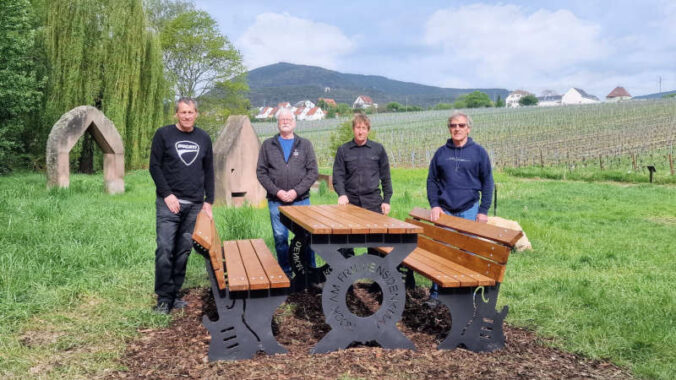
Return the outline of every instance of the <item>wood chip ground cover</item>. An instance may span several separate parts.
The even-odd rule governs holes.
[[[346,350],[320,355],[309,355],[309,351],[331,328],[323,322],[320,294],[312,291],[294,294],[276,312],[273,330],[278,341],[289,350],[289,354],[270,356],[261,354],[250,360],[208,363],[207,355],[210,336],[200,322],[205,313],[215,320],[215,309],[210,289],[190,289],[184,297],[190,304],[184,311],[174,313],[173,321],[167,328],[141,330],[138,338],[129,342],[122,363],[127,370],[109,373],[107,378],[157,379],[190,378],[194,379],[227,378],[238,379],[519,379],[631,379],[629,371],[604,361],[590,360],[565,352],[544,346],[532,332],[505,325],[506,345],[504,349],[491,353],[475,353],[462,349],[440,351],[435,348],[452,323],[443,308],[431,309],[424,304],[428,292],[420,288],[410,291],[400,329],[415,343],[417,350],[385,350],[375,345],[356,345]],[[351,309],[367,311],[378,307],[378,294],[371,294],[367,286],[355,286],[355,297],[348,297]]]

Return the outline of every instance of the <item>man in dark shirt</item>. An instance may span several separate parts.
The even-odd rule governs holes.
[[[257,168],[257,177],[262,186],[266,189],[270,216],[278,262],[287,275],[292,279],[292,269],[289,257],[288,229],[281,222],[280,217],[279,206],[286,205],[310,205],[310,188],[318,178],[318,167],[313,147],[310,141],[294,134],[296,123],[293,113],[288,110],[284,109],[277,116],[279,133],[263,142],[259,154]],[[314,253],[310,249],[309,254],[308,265],[315,267]]]
[[[354,139],[342,145],[338,149],[334,160],[333,171],[333,186],[339,196],[338,201],[339,205],[351,204],[386,215],[390,213],[390,200],[393,194],[388,157],[384,147],[378,143],[367,139],[370,131],[370,121],[366,115],[358,114],[353,118],[352,125]],[[354,254],[351,249],[343,249],[343,255],[350,256]]]
[[[194,125],[198,115],[196,102],[189,98],[180,98],[176,104],[176,124],[162,127],[157,130],[152,141],[149,169],[156,186],[156,218],[157,248],[155,254],[155,291],[157,295],[157,305],[154,310],[163,314],[168,314],[172,308],[183,308],[188,304],[177,296],[184,282],[187,262],[192,244],[191,238],[198,212],[203,209],[211,219],[214,197],[214,177],[212,143],[208,134]]]

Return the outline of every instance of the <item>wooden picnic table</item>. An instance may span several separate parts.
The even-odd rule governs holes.
[[[376,341],[384,348],[393,349],[398,348],[415,349],[413,343],[398,330],[395,323],[400,320],[404,310],[406,293],[404,283],[397,267],[416,247],[418,233],[423,232],[421,227],[351,205],[311,205],[307,206],[281,206],[281,222],[298,237],[304,237],[311,248],[325,260],[330,267],[322,293],[322,306],[326,322],[332,329],[313,349],[313,353],[323,353],[346,348],[352,343]],[[366,317],[357,316],[348,309],[346,299],[348,289],[358,280],[371,280],[379,285],[383,294],[381,307],[373,314]],[[391,252],[384,257],[368,254],[345,258],[338,249],[359,247],[391,247]]]

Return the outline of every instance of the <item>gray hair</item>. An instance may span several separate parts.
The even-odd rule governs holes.
[[[179,104],[182,103],[187,105],[195,107],[195,111],[198,111],[198,105],[196,100],[190,97],[181,97],[176,101],[175,106],[175,113],[177,113]]]
[[[281,118],[284,115],[288,115],[292,117],[295,121],[295,116],[293,112],[290,109],[284,108],[280,110],[277,116],[277,119]]]
[[[449,118],[448,119],[448,123],[450,124],[452,120],[458,117],[464,117],[467,121],[468,127],[472,128],[473,122],[473,121],[471,117],[465,113],[458,110],[453,110]]]

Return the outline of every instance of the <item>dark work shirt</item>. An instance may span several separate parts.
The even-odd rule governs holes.
[[[159,128],[156,132],[152,141],[149,170],[156,186],[156,195],[162,199],[171,194],[182,200],[200,203],[205,201],[214,204],[214,178],[212,145],[209,135],[204,131],[196,127],[190,132],[182,132],[173,124]]]
[[[368,140],[364,145],[358,146],[353,140],[339,147],[334,160],[333,171],[333,185],[339,196],[347,195],[351,203],[367,208],[378,206],[383,202],[389,204],[393,193],[390,172],[388,156],[382,144]],[[382,198],[380,186],[382,184]]]

